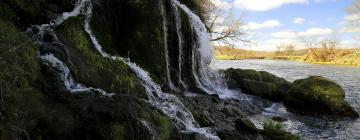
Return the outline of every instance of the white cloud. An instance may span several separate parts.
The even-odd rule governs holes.
[[[326,28],[310,28],[304,31],[297,32],[289,30],[286,30],[278,32],[272,33],[271,36],[275,38],[281,38],[292,39],[302,37],[311,37],[316,36],[314,37],[324,36],[328,35],[334,32],[332,29]]]
[[[297,33],[293,31],[287,30],[283,31],[277,32],[271,34],[272,37],[279,38],[296,38],[297,37]]]
[[[215,6],[219,7],[220,8],[226,9],[231,7],[231,4],[229,2],[222,0],[211,0],[211,2],[215,4]]]
[[[306,0],[235,0],[234,2],[235,6],[244,9],[254,11],[266,11],[278,8],[284,5],[289,4],[306,4],[310,1]]]
[[[316,3],[329,2],[334,2],[338,0],[312,0]]]
[[[304,18],[300,17],[297,17],[293,19],[293,23],[296,24],[303,24],[306,20]]]
[[[334,32],[332,31],[334,30],[327,28],[309,28],[311,29],[307,29],[307,30],[302,32],[298,32],[298,35],[304,37],[315,36],[319,36],[328,35]]]
[[[251,30],[255,30],[265,28],[272,28],[276,27],[281,26],[281,23],[277,20],[267,20],[263,22],[262,23],[250,22],[246,25],[246,28]]]
[[[340,30],[341,33],[360,33],[360,27],[354,26],[347,26],[349,27],[345,27]]]

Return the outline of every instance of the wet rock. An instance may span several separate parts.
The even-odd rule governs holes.
[[[288,121],[288,119],[284,117],[278,116],[274,116],[273,118],[272,116],[272,120],[276,121],[277,122],[283,122]]]
[[[203,136],[198,133],[189,133],[185,134],[182,134],[182,139],[185,140],[205,140],[207,139],[203,137],[205,136]]]
[[[58,39],[55,33],[51,32],[45,32],[43,35],[42,41],[45,42],[58,42]]]
[[[243,119],[237,118],[239,119],[236,119],[234,123],[235,123],[235,128],[240,131],[247,131],[255,133],[259,131],[253,123],[247,118],[241,118]]]
[[[250,94],[268,99],[275,101],[281,101],[284,96],[285,92],[290,88],[291,83],[282,78],[279,77],[270,73],[263,71],[259,71],[247,69],[233,69],[232,68],[225,70],[224,73],[228,80],[228,84],[232,87],[238,88],[242,89],[245,93]]]
[[[243,89],[250,92],[254,95],[267,98],[272,98],[276,99],[276,97],[280,96],[277,91],[278,87],[274,84],[265,82],[252,80],[246,79],[244,79],[244,87]]]
[[[196,115],[196,119],[200,125],[201,127],[205,127],[214,126],[214,122],[210,117],[209,113],[205,111]]]
[[[345,93],[341,86],[334,82],[330,80],[323,77],[317,76],[311,76],[311,77],[304,79],[297,80],[292,84],[292,88],[288,90],[284,103],[287,106],[304,111],[309,111],[334,115],[341,116],[346,116],[359,117],[358,113],[345,101]]]

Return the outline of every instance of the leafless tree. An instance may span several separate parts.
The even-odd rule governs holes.
[[[332,37],[327,39],[320,40],[320,41],[314,37],[302,38],[303,42],[308,49],[308,57],[309,57],[316,60],[315,61],[327,62],[335,60],[336,55],[336,51],[338,43],[338,40],[337,35],[335,32]]]
[[[226,8],[226,10],[222,7],[220,7],[216,5],[211,1],[213,0],[198,0],[202,2],[202,11],[204,12],[203,17],[205,21],[205,24],[207,28],[211,35],[211,41],[218,42],[219,42],[224,45],[229,46],[235,46],[240,42],[245,43],[249,43],[250,41],[246,39],[245,40],[246,32],[242,16],[237,17],[234,13],[232,9],[233,8]]]

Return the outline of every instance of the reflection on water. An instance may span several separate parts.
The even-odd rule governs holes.
[[[267,71],[290,81],[293,81],[297,79],[305,78],[312,75],[319,75],[334,80],[343,87],[346,93],[346,100],[360,113],[360,68],[354,67],[321,65],[300,63],[296,62],[273,60],[237,60],[235,61],[219,61],[215,63],[215,67],[222,69],[232,68],[251,69]],[[333,119],[324,117],[299,115],[287,112],[282,104],[274,104],[272,107],[265,109],[263,115],[270,117],[273,116],[283,116],[288,118],[288,121],[284,122],[285,128],[293,133],[299,134],[309,139],[349,139],[360,139],[360,119],[353,120],[349,119]]]

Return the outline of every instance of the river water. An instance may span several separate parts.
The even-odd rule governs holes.
[[[221,69],[234,68],[251,69],[267,71],[276,75],[284,78],[289,81],[293,81],[297,79],[305,78],[312,75],[320,75],[335,81],[343,87],[346,93],[346,100],[360,113],[360,68],[356,67],[309,64],[296,62],[276,60],[230,60],[228,61],[218,61],[215,63],[215,67]],[[360,139],[360,119],[348,119],[350,118],[338,119],[321,116],[317,116],[301,115],[287,112],[285,107],[280,103],[275,103],[272,107],[265,109],[263,113],[259,116],[254,116],[254,118],[268,118],[274,116],[279,116],[288,118],[288,121],[283,122],[285,129],[293,133],[298,134],[307,139],[316,139],[345,140]],[[262,119],[257,119],[258,121]]]

